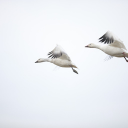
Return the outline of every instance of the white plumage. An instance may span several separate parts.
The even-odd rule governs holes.
[[[103,36],[99,38],[99,42],[106,44],[106,43],[109,45],[102,45],[94,44],[92,43],[84,47],[95,48],[97,48],[101,50],[107,54],[111,56],[118,57],[124,57],[127,62],[128,62],[128,60],[125,58],[128,57],[128,53],[126,48],[122,41],[109,31],[107,32],[103,35]]]
[[[38,59],[35,63],[46,62],[50,62],[58,66],[63,67],[68,67],[72,68],[73,72],[77,73],[78,75],[78,72],[73,68],[77,68],[72,62],[70,58],[67,54],[68,53],[64,52],[64,51],[58,44],[52,51],[48,53],[49,57],[47,58],[42,58]]]

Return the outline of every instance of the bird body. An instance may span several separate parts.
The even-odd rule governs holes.
[[[49,57],[50,58],[42,58],[38,59],[35,63],[48,62],[50,62],[56,65],[61,67],[72,68],[73,71],[74,72],[78,74],[78,72],[74,69],[73,68],[77,68],[72,62],[70,58],[67,54],[68,53],[64,52],[64,51],[58,44],[52,51],[48,53]]]
[[[51,62],[58,66],[63,67],[72,67],[77,68],[72,62],[68,60],[63,60],[58,58],[51,61]]]
[[[61,67],[67,67],[68,68],[72,66],[72,67],[77,68],[71,61],[67,60],[63,60],[58,58],[54,59],[48,58],[41,58],[37,61],[39,62],[36,61],[36,63],[46,62],[49,62]]]
[[[121,48],[114,47],[110,46],[106,46],[106,48],[104,45],[103,50],[106,54],[107,54],[111,56],[120,57],[124,57],[123,52],[125,52],[125,50]]]
[[[115,47],[107,45],[96,45],[95,49],[96,48],[97,48],[101,50],[107,54],[111,56],[120,57],[124,57],[124,55],[122,53],[127,51],[122,48]]]
[[[99,38],[100,42],[105,43],[105,45],[100,45],[92,43],[84,47],[95,48],[99,49],[101,50],[105,53],[111,56],[118,57],[124,57],[126,61],[127,61],[125,57],[128,57],[128,53],[126,48],[121,40],[119,39],[109,31],[107,32],[103,35],[103,36]]]

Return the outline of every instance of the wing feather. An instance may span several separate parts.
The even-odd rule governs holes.
[[[113,58],[113,56],[109,56],[111,55],[107,56],[106,57],[104,60],[105,61],[107,61]]]
[[[70,57],[68,56],[66,52],[64,52],[64,51],[58,44],[52,51],[48,53],[49,57],[47,58],[53,58],[51,59],[58,58],[68,60],[70,61]]]
[[[125,49],[126,50],[127,50],[125,46],[121,40],[119,39],[109,31],[107,31],[104,35],[99,38],[99,42],[106,44],[106,43],[110,45],[111,46]]]

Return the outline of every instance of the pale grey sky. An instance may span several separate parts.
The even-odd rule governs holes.
[[[110,0],[106,1],[96,0],[51,0],[31,0],[17,1],[1,0],[0,5],[0,73],[0,128],[49,128],[124,128],[128,127],[128,67],[128,63],[122,58],[114,58],[108,61],[104,62],[105,55],[102,51],[95,49],[86,49],[84,46],[90,43],[98,43],[98,38],[102,36],[106,31],[110,30],[122,40],[128,49],[128,1],[126,0]],[[57,44],[62,46],[79,69],[77,70],[79,73],[78,75],[72,72],[72,70],[67,68],[58,68],[54,65],[49,63],[42,63],[38,64],[34,63],[37,59],[47,57],[47,53],[53,49],[56,45]]]

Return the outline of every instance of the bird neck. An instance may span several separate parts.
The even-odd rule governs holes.
[[[48,62],[52,62],[52,59],[50,58],[45,58],[45,61]]]
[[[102,50],[101,49],[101,45],[95,44],[95,48]]]
[[[94,47],[103,51],[104,49],[104,45],[95,44]]]
[[[42,62],[50,62],[53,61],[49,58],[43,58],[39,61]]]

